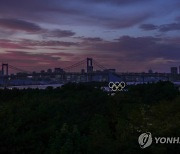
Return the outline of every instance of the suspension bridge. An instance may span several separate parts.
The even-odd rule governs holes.
[[[65,72],[78,72],[80,70],[82,71],[83,70],[87,72],[87,73],[91,73],[95,70],[93,69],[96,68],[96,70],[105,71],[103,70],[108,70],[107,68],[103,66],[98,62],[95,60],[91,58],[87,58],[87,59],[82,60],[71,65],[63,68],[59,67],[60,68]],[[1,77],[2,76],[9,76],[10,72],[13,71],[11,72],[24,73],[31,74],[34,72],[32,71],[31,71],[17,67],[12,65],[8,63],[2,63]],[[32,67],[34,67],[33,65]],[[10,70],[12,71],[9,71]]]
[[[14,66],[8,63],[2,63],[2,67],[0,79],[0,85],[4,87],[8,87],[10,85],[19,85],[46,84],[63,83],[72,82],[89,82],[94,81],[103,82],[107,82],[112,78],[115,80],[119,81],[121,80],[119,76],[115,73],[115,69],[108,69],[95,60],[91,58],[87,58],[83,60],[82,60],[71,65],[63,68],[59,67],[56,67],[54,71],[45,71],[37,72],[31,71]],[[17,72],[17,74],[10,74],[10,72]]]

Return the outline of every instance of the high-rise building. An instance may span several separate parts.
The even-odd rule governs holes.
[[[178,74],[178,68],[176,67],[171,67],[171,74],[176,75]]]

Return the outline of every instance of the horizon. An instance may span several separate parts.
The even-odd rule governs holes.
[[[87,57],[92,57],[102,65],[109,69],[113,68],[120,72],[147,72],[150,68],[155,72],[170,72],[170,67],[180,67],[180,36],[178,33],[180,30],[180,2],[177,0],[168,0],[165,2],[162,0],[129,0],[125,1],[121,0],[114,0],[110,1],[104,0],[78,0],[74,1],[54,0],[34,0],[30,1],[16,0],[2,0],[0,3],[0,62],[5,62],[17,67],[30,71],[54,68],[55,66],[63,68],[71,65]]]

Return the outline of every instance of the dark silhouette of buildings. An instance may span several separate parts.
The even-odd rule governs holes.
[[[55,68],[54,71],[54,73],[63,73],[65,71],[61,68]]]
[[[129,83],[127,82],[139,83],[156,82],[162,80],[160,81],[165,81],[180,82],[180,74],[178,74],[178,68],[176,67],[171,67],[171,73],[159,73],[155,72],[155,73],[151,70],[148,71],[148,73],[143,72],[141,73],[119,73],[114,69],[108,69],[99,64],[91,58],[87,58],[87,59],[79,63],[73,65],[69,67],[63,69],[59,67],[55,68],[53,70],[49,68],[47,71],[43,70],[39,72],[28,72],[17,68],[7,64],[2,64],[2,70],[0,76],[0,85],[2,85],[6,82],[6,85],[22,85],[43,84],[52,84],[61,83],[63,84],[69,82],[89,82],[93,81],[100,82],[118,82],[123,81]],[[77,72],[68,72],[69,68],[75,68],[82,62],[86,65],[86,69],[81,69],[81,71]],[[9,67],[18,70],[18,72],[15,76],[14,74],[10,75],[8,71]],[[95,70],[93,66],[99,66],[100,70]],[[180,68],[179,66],[179,70],[180,72]]]
[[[178,74],[178,68],[176,67],[171,67],[171,74],[176,75]]]

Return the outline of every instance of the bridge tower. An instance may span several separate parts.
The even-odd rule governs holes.
[[[9,72],[8,74],[9,69],[8,64],[4,64],[3,62],[2,67],[2,75],[4,76],[8,76]]]
[[[87,73],[92,73],[93,71],[93,62],[92,64],[93,60],[92,58],[87,58]]]

